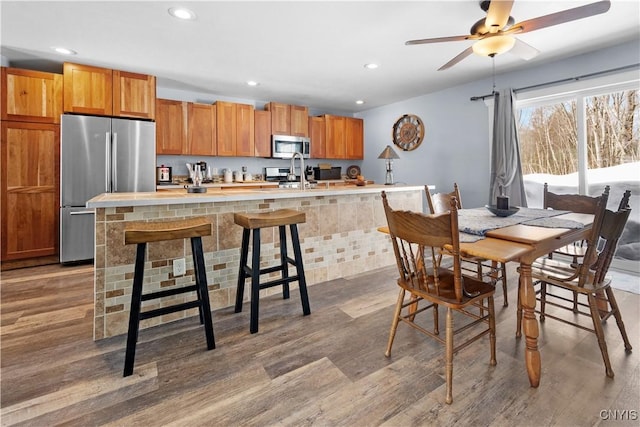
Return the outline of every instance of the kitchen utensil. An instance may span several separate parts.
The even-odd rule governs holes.
[[[238,171],[234,171],[233,174],[235,183],[236,182],[242,182],[243,180],[242,172]]]

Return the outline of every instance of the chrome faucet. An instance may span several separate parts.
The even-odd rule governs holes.
[[[299,152],[295,152],[291,158],[291,162],[288,180],[293,181],[295,180],[295,167],[294,169],[295,158],[298,157],[300,158],[300,168],[301,172],[300,179],[300,186],[302,190],[305,190],[306,184],[304,175],[305,171],[304,160],[303,155]]]

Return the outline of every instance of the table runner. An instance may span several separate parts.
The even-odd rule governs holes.
[[[553,228],[584,228],[583,224],[579,222],[555,217],[569,212],[570,211],[527,208],[520,208],[518,212],[508,217],[498,217],[482,206],[481,208],[465,209],[458,210],[458,219],[460,235],[460,242],[469,243],[483,239],[485,235],[488,231],[513,225],[520,224]]]

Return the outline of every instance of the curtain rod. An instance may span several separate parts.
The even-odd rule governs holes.
[[[573,77],[553,81],[524,87],[520,88],[514,89],[514,92],[518,92],[542,87],[551,86],[562,83],[581,80],[598,76],[626,70],[631,69],[636,69],[640,67],[640,63],[633,64],[616,68]],[[472,101],[483,100],[490,97],[493,97],[495,92],[493,93],[480,96],[474,96],[469,99]]]

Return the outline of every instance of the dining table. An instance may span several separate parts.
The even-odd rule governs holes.
[[[535,260],[571,243],[587,239],[594,219],[594,215],[565,211],[525,208],[520,208],[511,216],[498,216],[486,209],[482,208],[458,209],[458,218],[460,241],[460,255],[467,257],[477,257],[501,263],[514,262],[519,263],[519,290],[516,337],[520,337],[523,329],[525,337],[525,365],[531,387],[539,387],[541,374],[541,359],[537,341],[539,333],[538,322],[535,312],[536,304],[536,295],[532,278],[532,265]],[[381,232],[390,233],[387,226],[377,228]],[[445,245],[444,250],[451,250],[451,245]]]
[[[531,387],[539,387],[541,372],[541,359],[537,342],[539,333],[538,322],[535,314],[536,302],[536,295],[531,275],[533,262],[538,258],[546,255],[568,244],[588,238],[595,215],[561,211],[540,212],[544,217],[520,220],[512,217],[491,217],[492,226],[487,229],[482,229],[482,237],[474,241],[464,241],[467,233],[461,233],[460,249],[461,255],[478,257],[499,262],[519,262],[519,294],[517,337],[521,336],[521,328],[525,336],[525,363]],[[478,224],[483,222],[471,214],[468,218],[464,208],[459,211],[459,222],[461,231],[472,221]],[[537,211],[546,211],[542,209],[524,209],[530,214],[529,218],[537,216]],[[483,207],[467,211],[481,212]],[[500,226],[502,220],[508,225]],[[514,224],[510,223],[514,220],[518,221]]]

